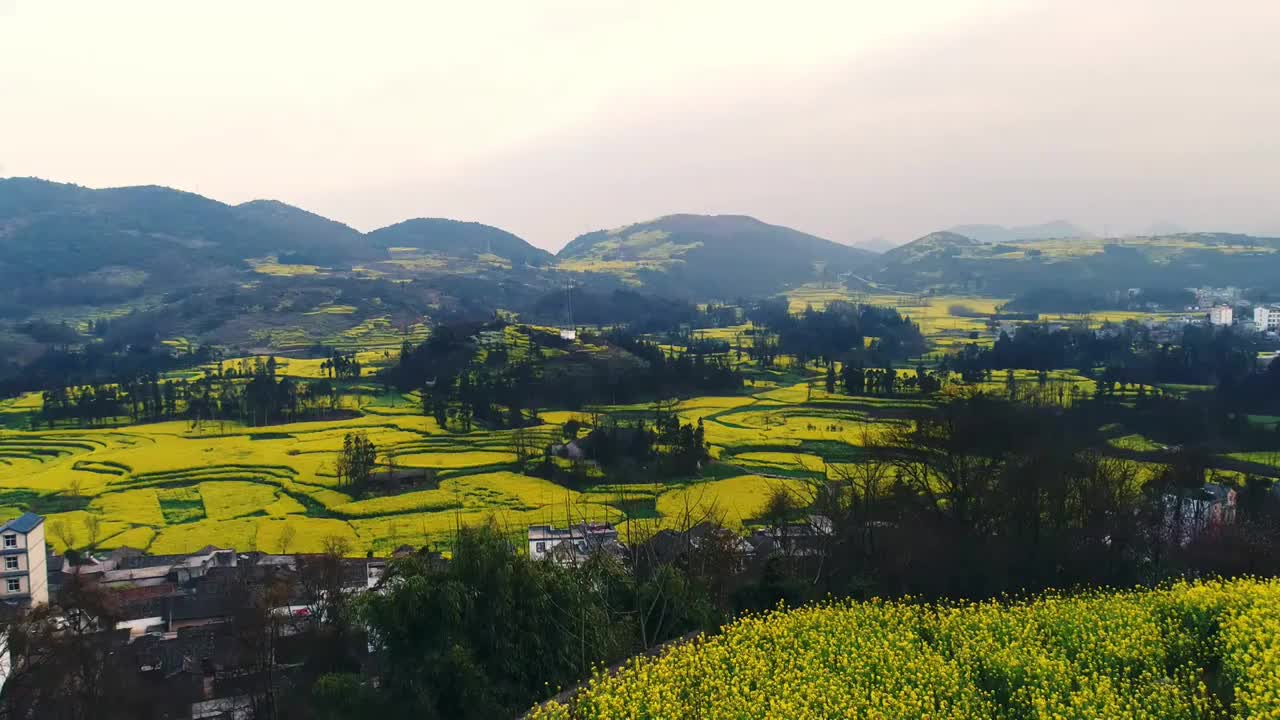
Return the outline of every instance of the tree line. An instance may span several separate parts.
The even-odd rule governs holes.
[[[403,392],[418,391],[424,415],[434,417],[440,426],[467,433],[477,421],[491,427],[523,427],[536,422],[538,408],[555,407],[578,409],[585,405],[629,403],[679,395],[733,392],[742,386],[742,376],[722,354],[671,351],[622,329],[581,338],[581,343],[606,348],[605,352],[580,350],[570,341],[531,328],[524,332],[524,347],[510,347],[504,322],[443,325],[437,328],[427,340],[416,346],[404,345],[395,364],[378,374],[379,382]]]
[[[809,306],[800,314],[791,314],[787,298],[761,300],[748,309],[747,316],[755,326],[750,355],[763,365],[768,366],[780,355],[793,356],[801,365],[815,360],[827,364],[851,357],[855,361],[876,365],[921,355],[927,348],[918,326],[892,308],[838,301],[829,303],[820,311]],[[865,338],[873,338],[870,344],[864,342]]]
[[[254,426],[328,417],[339,410],[341,386],[329,380],[305,381],[278,375],[278,364],[274,356],[229,365],[219,362],[215,368],[194,379],[166,379],[154,373],[132,377],[121,382],[79,386],[59,386],[42,393],[42,407],[35,420],[51,428],[60,423],[74,423],[84,426],[113,422],[123,417],[134,423],[185,420],[197,427],[207,422],[234,421]]]

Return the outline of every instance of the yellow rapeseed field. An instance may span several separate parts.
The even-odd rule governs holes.
[[[1188,720],[1210,718],[1280,718],[1280,581],[1239,580],[1230,582],[1182,583],[1156,591],[1094,592],[1076,596],[1051,595],[1027,602],[927,605],[899,602],[840,603],[742,618],[716,636],[677,646],[657,659],[635,659],[615,675],[601,673],[567,706],[555,702],[532,712],[533,720],[707,720],[956,719]]]

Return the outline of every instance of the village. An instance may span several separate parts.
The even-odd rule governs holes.
[[[412,561],[443,569],[451,561],[445,553],[402,545],[389,557],[348,557],[346,545],[336,541],[322,554],[273,554],[210,546],[182,555],[149,555],[126,546],[105,552],[55,554],[46,543],[44,518],[31,512],[0,525],[0,553],[4,558],[0,602],[8,623],[21,623],[25,615],[52,611],[58,633],[81,632],[135,678],[151,703],[169,708],[169,717],[197,720],[239,720],[252,717],[264,673],[276,684],[307,662],[307,628],[324,621],[338,595],[348,601],[365,593],[381,593],[396,582],[396,563]],[[680,530],[662,529],[634,548],[624,545],[613,525],[583,522],[565,527],[529,526],[525,545],[509,544],[509,553],[563,568],[576,568],[596,557],[626,568],[639,561],[652,566],[689,562],[689,556],[714,545],[725,559],[723,570],[745,583],[761,576],[769,562],[783,559],[800,565],[821,563],[836,537],[831,518],[810,515],[757,528],[742,536],[708,520]],[[1229,486],[1208,483],[1197,493],[1164,496],[1164,540],[1183,547],[1205,534],[1220,531],[1236,521],[1237,490]],[[373,673],[381,660],[376,638],[367,634],[356,643],[362,673]],[[94,618],[82,608],[63,613],[59,598],[84,598],[89,593],[110,609]],[[24,671],[24,660],[5,644],[0,659],[0,686]]]

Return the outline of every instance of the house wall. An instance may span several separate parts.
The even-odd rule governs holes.
[[[9,547],[0,542],[0,550],[25,549],[27,546],[27,538],[24,534],[13,531],[4,532],[3,537],[14,536],[16,544],[14,548]]]
[[[0,598],[10,595],[24,595],[30,592],[30,581],[28,575],[18,575],[0,576]],[[11,579],[17,579],[19,584],[16,590],[10,590],[7,582]]]
[[[25,573],[29,571],[29,563],[27,553],[6,555],[0,561],[0,573],[13,572],[21,571]],[[10,559],[17,562],[17,568],[9,568]]]
[[[45,526],[42,522],[26,536],[28,552],[26,559],[29,570],[31,600],[32,606],[48,604],[47,563],[47,551],[45,537]]]
[[[131,638],[135,638],[144,634],[149,627],[164,624],[164,618],[160,616],[155,616],[118,621],[115,626],[116,630],[128,629]]]

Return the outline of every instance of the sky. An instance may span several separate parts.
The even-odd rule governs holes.
[[[1065,218],[1096,232],[1141,233],[1153,227],[1280,234],[1280,3],[1275,0],[1009,0],[767,0],[604,0],[344,1],[0,0],[0,176],[33,176],[96,187],[148,184],[173,186],[231,203],[276,198],[366,230],[414,217],[449,217],[495,224],[553,251],[579,234],[677,212],[746,214],[847,243],[900,242],[957,224],[1022,225]]]

